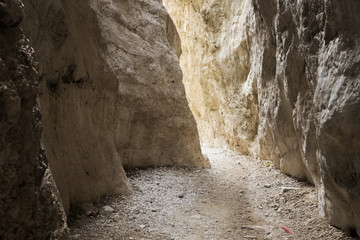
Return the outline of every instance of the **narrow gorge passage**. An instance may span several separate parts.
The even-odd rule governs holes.
[[[204,154],[208,156],[212,165],[212,169],[180,169],[164,167],[155,169],[137,170],[128,174],[134,193],[129,196],[114,196],[106,198],[97,206],[100,210],[98,215],[90,217],[75,213],[69,219],[72,239],[206,239],[351,239],[339,230],[329,226],[326,221],[318,216],[317,201],[314,188],[306,183],[297,181],[284,175],[268,162],[253,159],[247,156],[242,156],[230,151],[217,148],[202,148]],[[285,226],[295,234],[291,235],[280,227]],[[288,191],[282,191],[282,187],[291,187],[296,189]]]
[[[345,231],[360,237],[360,0],[128,0],[46,0],[0,0],[0,239],[68,240],[73,239],[336,239],[346,239]],[[203,156],[200,143],[205,146],[232,149],[235,153],[219,149],[203,149],[214,167],[209,169],[209,160]],[[298,182],[282,174],[309,182]],[[126,169],[138,169],[130,174]],[[329,225],[342,229],[343,233]]]

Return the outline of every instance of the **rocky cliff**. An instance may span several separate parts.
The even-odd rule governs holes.
[[[196,124],[185,97],[185,86],[190,107],[197,121],[201,140],[206,145],[226,146],[243,153],[271,160],[285,173],[314,183],[317,189],[320,213],[329,218],[331,224],[360,234],[360,141],[360,66],[359,16],[360,4],[357,0],[340,1],[336,0],[234,0],[163,0],[165,5],[175,21],[181,39],[160,1],[68,0],[24,0],[26,17],[22,22],[21,1],[0,1],[0,132],[0,196],[1,238],[33,238],[42,239],[67,237],[67,232],[62,202],[67,212],[72,204],[84,206],[107,193],[128,193],[130,188],[123,168],[130,168],[169,165],[184,166],[209,166],[201,154]],[[30,44],[34,47],[40,64],[38,69]],[[37,98],[38,91],[43,118],[41,122]],[[19,27],[21,22],[26,34],[30,39],[29,43]],[[42,121],[43,125],[43,141],[46,151],[41,145]],[[180,54],[183,76],[177,58]],[[52,179],[53,174],[59,193]]]
[[[190,107],[197,121],[201,142],[206,145],[219,146],[227,145],[243,153],[249,153],[249,149],[255,147],[258,123],[257,104],[256,81],[254,77],[248,78],[252,63],[250,58],[249,47],[245,25],[250,3],[249,1],[163,1],[175,22],[181,38],[182,47],[181,64],[184,74],[184,82]]]
[[[41,144],[41,137],[42,127],[41,116],[37,102],[38,84],[39,76],[33,50],[30,46],[29,42],[20,29],[20,25],[23,15],[21,2],[10,0],[0,1],[0,128],[0,239],[67,239],[68,234],[65,214],[49,169],[46,154]]]
[[[224,144],[233,149],[265,159],[270,159],[286,173],[299,178],[305,178],[314,183],[318,190],[319,205],[320,213],[327,216],[333,225],[350,230],[355,229],[360,232],[359,182],[360,168],[359,164],[360,110],[359,50],[360,4],[357,0],[346,1],[328,0],[285,1],[273,0],[216,1],[212,0],[175,1],[165,0],[164,4],[175,22],[181,38],[183,54],[180,61],[184,72],[184,82],[191,108],[197,121],[202,143],[209,145],[220,145]]]
[[[44,122],[44,142],[48,152],[49,161],[66,210],[68,211],[70,203],[82,206],[87,203],[96,200],[105,193],[126,193],[130,191],[123,167],[128,168],[170,165],[183,166],[208,166],[208,162],[202,157],[195,121],[188,106],[182,81],[182,73],[176,53],[180,55],[179,39],[175,28],[167,12],[159,1],[126,0],[120,1],[105,0],[97,1],[82,0],[78,1],[42,1],[24,0],[26,16],[24,28],[30,39],[38,56],[42,81],[40,99]]]

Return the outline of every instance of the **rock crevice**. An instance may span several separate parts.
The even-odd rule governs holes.
[[[210,0],[182,1],[163,1],[179,31],[183,52],[180,62],[184,72],[184,82],[191,108],[198,123],[200,137],[203,144],[215,146],[224,144],[232,149],[264,159],[270,159],[285,173],[301,179],[306,179],[316,185],[318,192],[320,213],[327,216],[333,225],[343,228],[360,230],[359,222],[358,189],[359,162],[360,108],[358,53],[360,47],[358,39],[360,22],[358,15],[359,5],[358,1],[286,1],[274,0],[214,1]]]

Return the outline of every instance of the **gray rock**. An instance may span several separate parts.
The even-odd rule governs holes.
[[[116,211],[115,209],[110,206],[107,205],[102,207],[102,211],[104,211],[106,213],[112,213]]]
[[[281,187],[281,192],[282,194],[286,192],[288,192],[294,190],[298,190],[301,188],[291,187],[283,187],[285,186]]]

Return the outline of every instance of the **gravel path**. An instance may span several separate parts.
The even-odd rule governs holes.
[[[304,182],[299,182],[280,173],[271,163],[253,159],[247,156],[241,156],[227,150],[211,148],[203,148],[204,154],[208,156],[212,165],[212,169],[190,169],[158,168],[134,171],[128,174],[133,190],[133,194],[128,196],[111,196],[104,198],[97,206],[100,212],[95,216],[87,216],[77,213],[73,214],[69,219],[69,223],[73,239],[89,240],[100,239],[165,239],[184,240],[213,239],[352,239],[345,234],[327,224],[325,220],[318,217],[316,194],[313,187]]]

